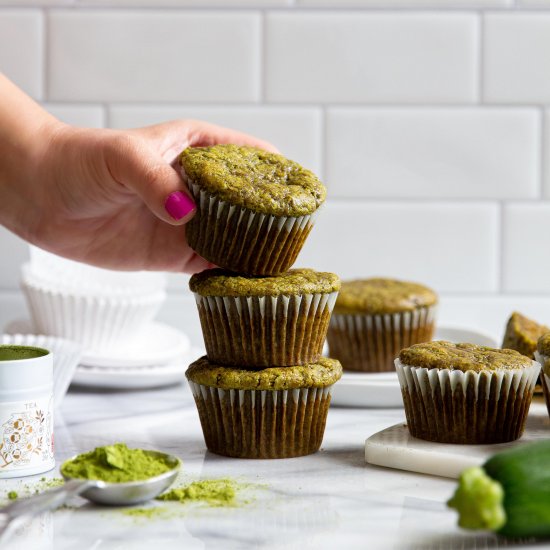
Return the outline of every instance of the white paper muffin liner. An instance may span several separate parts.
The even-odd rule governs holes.
[[[390,314],[351,314],[333,313],[328,332],[328,342],[331,356],[339,360],[345,370],[367,372],[394,372],[394,360],[401,350],[414,344],[430,341],[433,335],[437,313],[437,305],[427,307],[420,307],[414,310]]]
[[[155,317],[165,298],[164,290],[157,291],[142,295],[128,296],[111,294],[107,296],[87,294],[85,286],[78,292],[69,292],[51,285],[41,284],[24,275],[21,284],[31,315],[34,327],[37,333],[64,338],[80,343],[86,351],[104,351],[114,348],[122,342],[130,339],[139,330]]]
[[[537,377],[540,371],[540,366],[536,361],[532,361],[532,366],[523,369],[475,372],[445,369],[431,369],[409,366],[396,359],[395,366],[402,392],[409,431],[414,437],[444,443],[474,444],[507,442],[519,438],[523,432]]]
[[[186,226],[188,243],[198,254],[218,266],[232,271],[254,275],[276,275],[287,271],[293,264],[315,222],[321,207],[309,215],[294,217],[269,215],[255,212],[245,207],[233,205],[210,194],[195,183],[188,180],[189,187],[197,206],[197,211],[194,217]]]
[[[295,295],[239,297],[203,296],[195,293],[207,355],[211,361],[229,365],[266,367],[300,365],[315,362],[321,356],[330,318],[338,292]]]
[[[43,286],[51,286],[62,289],[66,292],[77,293],[85,291],[88,295],[111,296],[139,296],[165,290],[167,281],[165,273],[148,271],[118,271],[101,268],[61,257],[34,246],[30,246],[30,261],[23,266],[23,275],[36,285]]]
[[[0,336],[0,344],[5,345],[19,345],[40,347],[49,350],[53,356],[53,387],[54,407],[57,408],[61,403],[67,391],[81,357],[82,350],[82,346],[75,342],[68,340],[51,336],[28,334],[4,334]]]
[[[198,384],[189,379],[189,384],[197,406],[207,448],[214,453],[226,456],[241,458],[285,458],[308,455],[317,451],[321,447],[331,397],[332,385],[322,388],[304,388],[288,390],[225,390]]]

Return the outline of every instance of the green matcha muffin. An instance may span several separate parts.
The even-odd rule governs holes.
[[[235,272],[256,275],[275,275],[285,272],[292,266],[312,227],[318,212],[325,199],[326,189],[315,175],[298,164],[282,156],[255,148],[232,145],[216,145],[211,147],[189,148],[183,151],[180,158],[182,173],[197,204],[197,211],[194,217],[186,226],[188,244],[200,255],[216,265]]]
[[[538,363],[514,350],[492,348],[466,343],[454,343],[443,341],[415,344],[401,351],[395,363],[403,397],[408,428],[413,437],[442,443],[471,444],[501,443],[516,440],[522,435],[540,367]]]
[[[298,365],[316,362],[321,355],[331,314],[341,284],[338,276],[332,273],[317,272],[310,269],[292,269],[282,275],[269,277],[258,277],[238,275],[219,269],[210,269],[195,275],[190,279],[190,289],[195,293],[208,359],[214,362],[242,367],[262,367]]]
[[[545,399],[549,415],[550,415],[550,333],[546,333],[540,337],[537,343],[537,350],[535,353],[535,359],[539,362],[541,366],[540,381]]]
[[[433,336],[438,298],[434,291],[420,284],[384,278],[372,278],[343,282],[335,307],[328,331],[328,340],[331,356],[340,360],[345,370],[364,372],[392,372],[394,368],[394,360],[401,349],[417,343],[430,341]]]
[[[517,312],[513,312],[507,323],[506,329],[503,340],[502,348],[515,350],[529,358],[534,359],[534,354],[537,349],[537,342],[539,338],[550,331],[548,327],[537,323]]]
[[[322,357],[314,364],[296,366],[255,369],[228,367],[211,362],[203,356],[188,367],[186,374],[197,406],[207,448],[216,454],[240,458],[286,458],[306,455],[318,451],[322,441],[331,397],[331,388],[342,376],[342,367],[337,360]]]

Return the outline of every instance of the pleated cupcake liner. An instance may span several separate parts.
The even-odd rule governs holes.
[[[103,351],[115,348],[125,341],[129,341],[141,329],[153,320],[165,298],[165,292],[161,290],[140,296],[117,296],[112,294],[108,296],[87,295],[84,288],[77,294],[50,287],[35,284],[24,277],[21,284],[32,318],[34,329],[37,333],[64,338],[80,343],[86,351]]]
[[[226,365],[253,367],[291,366],[315,363],[321,355],[331,315],[338,293],[317,293],[289,296],[245,297],[206,297],[195,294],[208,360]]]
[[[437,310],[436,306],[418,308],[412,311],[389,314],[346,314],[336,313],[332,315],[327,337],[331,356],[339,360],[346,371],[369,372],[394,372],[394,360],[401,350],[414,344],[431,341],[434,332]]]
[[[550,416],[550,365],[549,361],[550,357],[546,355],[541,354],[537,351],[535,351],[535,359],[540,363],[541,367],[540,378],[540,382],[545,400],[549,416]]]
[[[209,450],[220,455],[237,458],[265,459],[286,458],[308,455],[317,451],[321,447],[331,396],[332,386],[321,388],[305,388],[290,390],[225,390],[198,384],[189,380],[190,387],[195,399],[206,445]]]
[[[165,273],[148,271],[119,271],[100,268],[58,256],[31,245],[30,250],[30,261],[22,266],[23,277],[39,286],[52,286],[56,288],[62,288],[64,292],[75,293],[81,293],[84,289],[87,294],[105,296],[112,295],[116,297],[125,296],[139,296],[152,293],[166,288],[167,281]]]
[[[320,209],[309,215],[294,217],[269,215],[255,212],[245,207],[236,206],[211,195],[194,182],[189,181],[189,187],[195,200],[197,208],[196,214],[186,226],[188,243],[199,255],[218,266],[232,271],[254,275],[276,275],[286,272],[294,263],[316,219]]]
[[[531,367],[523,369],[475,372],[445,369],[429,369],[404,365],[400,360],[396,358],[395,365],[402,392],[408,428],[412,436],[421,439],[443,443],[466,444],[480,444],[509,442],[517,439],[522,435],[540,367],[534,360]]]

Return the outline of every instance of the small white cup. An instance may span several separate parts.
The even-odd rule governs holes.
[[[53,360],[51,352],[40,347],[11,345],[0,345],[0,479],[38,474],[51,470],[55,466],[53,430]]]

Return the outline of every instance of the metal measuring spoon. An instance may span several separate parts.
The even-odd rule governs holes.
[[[162,474],[143,480],[119,483],[112,483],[96,480],[70,478],[62,474],[66,482],[62,486],[31,497],[18,500],[0,509],[0,538],[11,526],[12,530],[19,521],[57,508],[66,502],[69,498],[79,495],[97,504],[113,506],[125,506],[137,504],[153,499],[167,489],[176,479],[181,463],[177,457],[168,454],[155,451],[143,451],[156,458],[161,458],[173,468]]]

